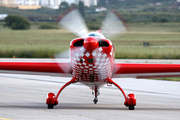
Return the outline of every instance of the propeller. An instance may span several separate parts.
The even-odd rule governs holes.
[[[65,50],[61,52],[54,55],[55,58],[60,58],[69,59],[69,49]]]
[[[64,12],[62,17],[61,17],[59,21],[59,25],[63,28],[79,37],[81,37],[87,34],[88,32],[88,30],[83,18],[82,17],[80,14],[80,12],[75,8],[73,7]],[[61,58],[67,58],[65,59],[69,58],[69,49],[67,50],[65,50],[57,54],[55,54],[55,57],[56,59]],[[75,51],[77,51],[76,49]]]
[[[65,14],[64,14],[59,23],[60,26],[72,33],[78,36],[79,37],[81,37],[88,33],[88,30],[83,18],[82,17],[80,14],[80,12],[76,9],[70,9],[70,11]]]
[[[127,28],[124,18],[115,11],[111,11],[109,12],[108,13],[106,17],[102,23],[101,28],[100,28],[102,33],[105,37],[110,38],[110,37],[120,35],[124,33],[124,31],[125,33]]]
[[[125,22],[122,16],[118,15],[115,11],[110,11],[102,23],[102,25],[100,29],[94,37],[99,37],[103,38],[105,35],[105,37],[109,38],[112,37],[123,34],[126,30],[127,26],[126,27]],[[65,29],[79,37],[80,37],[84,36],[88,34],[88,30],[83,18],[82,17],[77,9],[70,9],[69,11],[64,14],[59,23],[60,26]],[[97,44],[95,43],[87,43],[87,46],[85,42],[87,38],[90,36],[87,36],[87,37],[84,41],[84,46],[81,47],[81,49],[77,48],[75,48],[72,50],[70,50],[71,54],[75,56],[72,59],[72,60],[77,61],[84,63],[84,59],[79,59],[84,56],[89,56],[89,51],[88,53],[86,49],[93,49],[93,52],[91,53],[96,61],[95,66],[98,70],[100,73],[104,73],[104,72],[107,67],[108,62],[109,62],[108,58],[106,58],[107,55],[103,51],[101,47],[96,49],[94,48],[88,48],[88,44]],[[55,55],[56,60],[57,59],[60,58],[69,58],[69,54],[69,50],[67,50]],[[104,36],[102,37],[103,36],[99,33],[102,33]],[[107,66],[103,66],[104,63]],[[98,41],[102,39],[97,39]],[[93,37],[93,32],[92,35]]]

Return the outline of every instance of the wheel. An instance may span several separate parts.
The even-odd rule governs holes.
[[[48,104],[48,109],[53,109],[54,107],[54,105],[50,104]]]
[[[134,110],[134,105],[130,105],[129,108],[129,110]]]
[[[93,104],[97,104],[98,100],[97,98],[94,98],[93,102],[95,103]]]

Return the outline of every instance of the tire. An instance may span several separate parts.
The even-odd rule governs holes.
[[[129,108],[129,110],[134,110],[134,105],[130,105]]]
[[[96,97],[93,101],[95,105],[96,103],[97,105],[98,100]]]
[[[48,109],[53,109],[54,107],[54,105],[50,104],[48,104]]]

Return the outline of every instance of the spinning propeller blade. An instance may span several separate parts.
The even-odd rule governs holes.
[[[111,11],[110,13],[109,11],[106,17],[102,23],[101,27],[101,31],[104,36],[108,38],[114,36],[120,35],[124,33],[126,30],[126,26],[125,21],[122,16],[118,15],[115,11]]]
[[[55,55],[55,57],[58,61],[58,58],[69,58],[70,53],[72,58],[71,58],[75,63],[79,61],[80,62],[83,64],[86,58],[88,63],[94,63],[94,68],[97,69],[98,73],[103,74],[105,75],[103,76],[109,76],[106,74],[111,74],[109,73],[105,73],[106,69],[110,67],[110,61],[107,56],[107,55],[103,50],[101,47],[95,49],[87,47],[88,46],[84,42],[90,36],[95,37],[95,39],[99,42],[98,47],[101,42],[101,46],[107,45],[103,42],[103,39],[105,39],[105,37],[110,37],[122,34],[126,31],[126,26],[122,17],[117,14],[116,12],[112,11],[108,13],[105,19],[102,24],[101,29],[96,32],[98,33],[94,34],[93,32],[88,34],[88,30],[82,17],[77,9],[71,9],[63,16],[59,23],[62,27],[80,37],[84,36],[84,38],[82,38],[83,42],[83,45],[84,46],[71,49],[69,54],[69,49],[67,52],[67,50],[58,54]],[[92,56],[92,60],[90,57],[87,57],[91,55]],[[84,66],[78,66],[81,67],[86,67]],[[86,36],[84,35],[89,34]],[[92,53],[88,52],[91,51]],[[78,67],[77,72],[79,69]],[[93,49],[92,51],[90,50]]]
[[[65,29],[78,36],[81,37],[87,34],[88,32],[87,26],[85,24],[84,20],[80,14],[80,12],[76,9],[72,9],[72,10],[63,16],[64,17],[60,20],[59,25],[63,27]]]
[[[65,50],[61,52],[54,55],[55,58],[60,58],[69,59],[70,58],[69,55],[69,49]]]

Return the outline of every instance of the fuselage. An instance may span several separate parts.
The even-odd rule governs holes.
[[[84,37],[82,38],[78,38],[71,41],[70,46],[70,58],[72,69],[72,74],[74,78],[81,83],[86,85],[93,89],[96,87],[98,88],[102,86],[106,83],[106,80],[112,77],[113,70],[114,66],[115,50],[110,40],[104,38],[100,33],[94,32],[95,33],[90,33]]]

